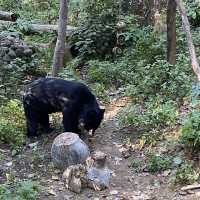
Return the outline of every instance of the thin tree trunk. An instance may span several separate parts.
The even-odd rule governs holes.
[[[64,55],[65,51],[66,33],[67,16],[68,8],[68,0],[60,0],[59,20],[58,27],[58,35],[55,49],[54,53],[53,62],[52,72],[52,76],[57,76],[58,73],[61,67],[62,68],[64,65]]]
[[[183,0],[175,0],[175,1],[180,12],[181,13],[183,26],[185,30],[186,34],[187,42],[190,56],[192,67],[194,72],[197,76],[198,81],[200,81],[200,69],[198,61],[196,55],[195,48],[193,44],[192,37],[190,30],[190,26],[187,16],[185,7],[182,1]]]
[[[173,0],[168,0],[167,11],[167,60],[170,64],[175,65],[176,63],[176,2]]]

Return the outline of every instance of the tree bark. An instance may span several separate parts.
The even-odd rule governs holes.
[[[10,12],[0,11],[0,20],[11,21],[15,22],[17,20],[18,16],[17,14]]]
[[[192,36],[190,30],[190,26],[187,16],[185,7],[182,1],[183,0],[175,0],[175,1],[180,12],[181,13],[183,26],[185,30],[187,41],[190,57],[193,70],[197,77],[198,81],[200,81],[200,69],[199,64],[197,59],[194,45],[192,40]]]
[[[170,64],[175,65],[176,63],[176,2],[173,0],[168,0],[167,11],[167,60]]]
[[[64,59],[66,34],[67,15],[68,11],[68,0],[60,0],[59,20],[58,27],[58,35],[55,49],[54,54],[53,61],[52,72],[52,76],[57,76],[60,69],[61,68],[64,66]]]
[[[30,33],[34,33],[47,32],[58,31],[58,25],[42,24],[30,24],[28,28],[27,33],[32,34]],[[0,30],[4,29],[2,28],[6,26],[11,26],[15,24],[16,24],[16,22],[6,21],[0,20]],[[66,34],[67,36],[71,35],[71,34],[75,29],[76,31],[76,27],[71,26],[67,26],[66,30]]]

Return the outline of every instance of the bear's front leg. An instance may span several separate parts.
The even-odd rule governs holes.
[[[25,108],[25,114],[27,122],[27,136],[29,137],[33,137],[38,136],[38,116],[37,112],[28,108]]]
[[[74,109],[72,106],[70,107],[64,108],[63,113],[62,111],[63,115],[63,123],[65,132],[73,132],[78,134],[79,130],[78,132],[78,112],[75,107]]]

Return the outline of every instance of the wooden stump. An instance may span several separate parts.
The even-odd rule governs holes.
[[[65,169],[69,166],[79,164],[81,164],[85,162],[90,153],[88,146],[81,140],[77,134],[69,132],[66,132],[59,135],[54,139],[51,150],[51,154],[52,160],[55,166],[59,168]]]

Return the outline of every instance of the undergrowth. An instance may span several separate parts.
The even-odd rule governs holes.
[[[23,110],[21,103],[17,100],[9,100],[6,105],[2,105],[0,108],[0,141],[11,145],[12,149],[18,150],[21,148],[25,141],[26,126],[24,113]]]

